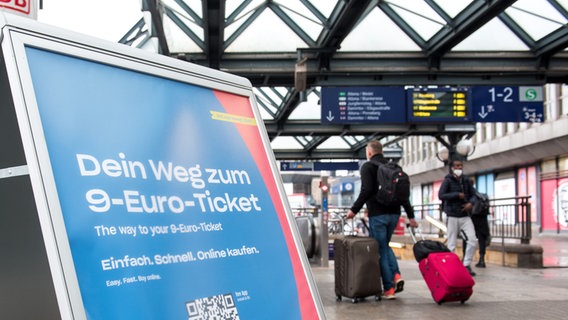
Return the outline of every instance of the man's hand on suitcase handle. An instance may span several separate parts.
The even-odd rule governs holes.
[[[413,228],[417,228],[418,226],[418,225],[417,221],[413,218],[411,219],[409,219],[409,221],[408,225]]]
[[[354,218],[356,214],[351,210],[349,210],[346,215],[345,217],[346,219],[350,219]]]

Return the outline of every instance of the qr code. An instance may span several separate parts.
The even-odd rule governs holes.
[[[215,296],[202,298],[187,302],[186,305],[189,320],[240,320],[233,295],[229,293],[230,294],[223,294]]]

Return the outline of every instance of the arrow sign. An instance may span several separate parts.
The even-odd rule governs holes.
[[[477,113],[482,119],[486,118],[489,114],[489,112],[493,111],[493,106],[491,105],[486,106],[482,105],[481,107],[481,111]]]
[[[328,116],[325,118],[330,122],[332,122],[335,117],[333,115],[331,111],[331,109],[328,113]]]

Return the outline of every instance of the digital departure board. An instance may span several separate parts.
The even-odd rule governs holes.
[[[455,87],[451,88],[416,88],[407,90],[407,96],[408,114],[409,122],[470,122],[473,120],[471,114],[471,98],[470,89],[465,87]]]

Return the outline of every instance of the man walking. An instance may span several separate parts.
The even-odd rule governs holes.
[[[453,253],[456,248],[458,235],[462,232],[466,246],[463,261],[464,265],[472,276],[476,275],[470,266],[474,255],[477,241],[476,238],[474,226],[469,214],[473,207],[474,195],[474,191],[469,179],[463,175],[463,162],[460,160],[452,160],[450,164],[450,172],[445,178],[439,190],[438,198],[443,202],[443,210],[447,216],[448,240],[448,247]]]
[[[487,194],[481,193],[475,189],[475,179],[470,179],[475,196],[475,202],[474,202],[471,214],[471,218],[474,225],[475,233],[478,240],[479,252],[479,261],[475,266],[479,268],[486,268],[485,259],[486,249],[490,244],[491,239],[488,218],[490,214],[489,207],[489,198]]]
[[[402,279],[396,258],[389,244],[400,217],[401,213],[401,206],[403,206],[409,219],[410,226],[417,227],[418,225],[414,218],[414,212],[409,199],[405,199],[402,203],[396,203],[388,206],[382,205],[377,201],[376,196],[378,188],[377,183],[377,173],[378,167],[374,162],[387,163],[388,161],[383,155],[383,145],[378,141],[370,141],[366,147],[366,156],[368,161],[362,165],[360,170],[361,182],[361,188],[358,197],[347,214],[348,219],[353,218],[365,203],[367,208],[369,221],[370,236],[378,241],[380,253],[380,265],[384,290],[383,299],[395,299],[395,292],[401,292],[404,288],[404,280]]]

